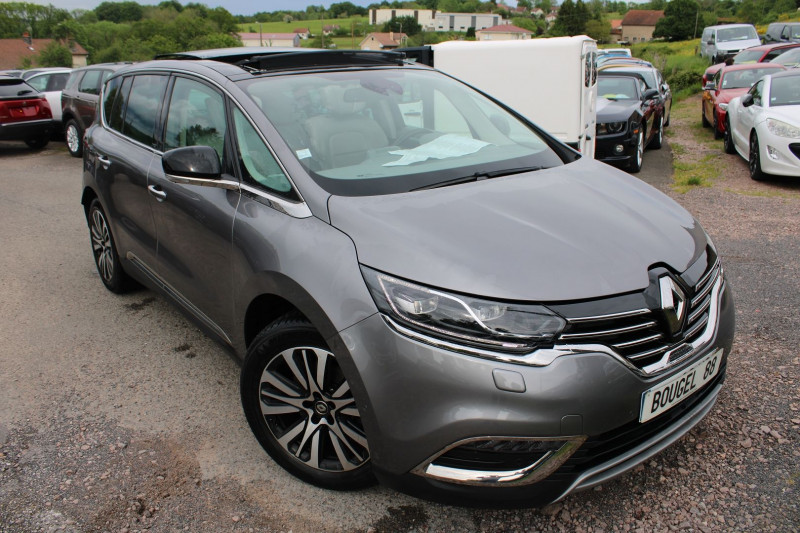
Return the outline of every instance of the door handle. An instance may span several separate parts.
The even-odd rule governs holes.
[[[111,163],[111,161],[108,157],[97,154],[97,160],[102,164],[104,169],[108,169]]]
[[[155,197],[157,201],[162,202],[166,199],[167,195],[165,191],[164,191],[159,187],[155,185],[149,185],[148,188],[149,193]]]

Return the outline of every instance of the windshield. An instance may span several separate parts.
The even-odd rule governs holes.
[[[746,50],[741,52],[734,57],[734,64],[739,64],[754,63],[759,62],[764,54],[762,51]]]
[[[723,74],[721,89],[729,89],[748,88],[765,75],[777,72],[779,68],[753,68],[753,69],[730,71]]]
[[[800,61],[800,47],[786,52],[778,56],[770,62],[773,63],[783,65],[789,67],[797,66]]]
[[[792,105],[800,105],[800,76],[789,76],[787,77],[772,78],[769,102],[770,107]]]
[[[717,30],[717,41],[722,42],[748,40],[757,40],[758,36],[754,27],[750,26],[751,27],[743,27],[725,28]]]
[[[462,84],[437,72],[417,69],[376,69],[356,71],[320,72],[255,79],[243,83],[245,90],[258,105],[317,183],[332,194],[351,195],[383,194],[407,191],[465,177],[499,173],[513,169],[547,168],[563,164],[562,159],[537,132],[498,105]]]
[[[619,68],[613,68],[613,72],[629,72],[638,74],[642,76],[648,89],[658,88],[655,76],[653,69],[646,67],[637,68],[635,67],[621,67]]]
[[[623,77],[605,77],[601,76],[598,80],[598,96],[612,100],[634,100],[638,99],[636,87],[636,79]]]

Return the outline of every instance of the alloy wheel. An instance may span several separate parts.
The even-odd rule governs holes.
[[[114,274],[114,263],[113,252],[109,228],[102,212],[98,209],[94,209],[91,214],[92,223],[90,228],[92,247],[97,267],[100,274],[106,282],[111,282]]]
[[[77,128],[74,124],[70,123],[66,129],[66,143],[70,152],[73,153],[77,153],[80,147],[80,137]]]
[[[294,347],[279,352],[266,366],[259,381],[259,393],[261,413],[270,431],[280,446],[296,460],[314,469],[327,472],[338,472],[354,470],[369,460],[369,451],[360,416],[348,383],[344,377],[333,354],[327,350],[311,347]]]

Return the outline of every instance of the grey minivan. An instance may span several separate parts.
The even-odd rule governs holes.
[[[138,282],[162,294],[242,361],[240,388],[244,413],[258,441],[276,462],[303,480],[331,489],[355,489],[378,480],[414,495],[459,503],[537,505],[603,482],[646,460],[685,434],[712,409],[721,388],[734,332],[734,303],[715,247],[696,219],[669,198],[631,176],[575,152],[497,101],[431,68],[406,63],[400,53],[356,51],[294,51],[240,48],[180,54],[118,70],[104,84],[98,118],[85,135],[82,199],[97,269],[106,288],[120,293]]]

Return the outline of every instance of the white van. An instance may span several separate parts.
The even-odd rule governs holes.
[[[594,40],[586,36],[565,37],[506,41],[452,41],[411,49],[399,49],[410,57],[455,77],[494,97],[520,113],[555,137],[590,157],[594,157],[594,139],[596,124],[597,75],[596,66],[597,46]]]
[[[711,26],[704,28],[701,38],[700,49],[700,56],[709,58],[712,64],[717,64],[747,48],[762,44],[754,26],[750,24],[728,24],[724,25]]]

